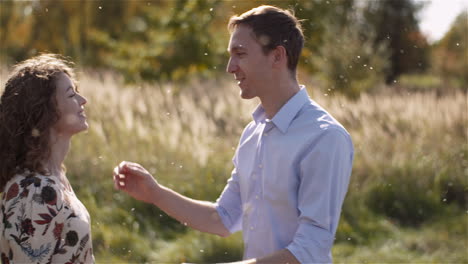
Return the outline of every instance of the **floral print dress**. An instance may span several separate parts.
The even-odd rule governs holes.
[[[90,218],[86,209],[71,189],[69,191],[56,176],[45,176],[37,174],[26,173],[22,175],[16,175],[6,185],[1,202],[0,221],[0,245],[1,263],[94,263],[90,226]]]

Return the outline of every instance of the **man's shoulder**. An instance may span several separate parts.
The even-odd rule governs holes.
[[[349,138],[349,133],[339,121],[335,119],[332,115],[318,104],[311,99],[300,111],[292,123],[291,126],[292,129],[302,131],[306,133],[317,134],[322,134],[335,133],[332,131],[337,131],[338,133],[343,135]]]

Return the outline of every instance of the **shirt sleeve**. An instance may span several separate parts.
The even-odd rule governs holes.
[[[7,253],[15,263],[73,263],[77,260],[76,252],[81,243],[78,243],[78,232],[74,231],[73,223],[69,220],[73,218],[74,214],[68,204],[64,202],[63,193],[53,180],[42,177],[33,177],[23,179],[21,182],[14,183],[12,188],[18,188],[17,196],[9,200],[4,208],[8,223],[5,229],[4,237],[8,242],[11,252]]]
[[[222,193],[216,202],[215,206],[218,213],[224,225],[230,232],[230,233],[234,233],[241,230],[242,207],[240,190],[239,181],[236,169],[235,167],[232,172],[231,177]],[[234,157],[233,162],[236,167],[236,162]]]
[[[341,211],[341,207],[348,188],[349,180],[351,174],[353,155],[353,148],[350,137],[344,132],[334,128],[330,128],[311,144],[300,162],[300,184],[298,192],[299,226],[293,240],[286,248],[302,263],[332,263],[331,250]]]

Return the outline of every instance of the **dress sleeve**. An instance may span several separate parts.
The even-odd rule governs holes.
[[[4,237],[9,245],[10,249],[8,255],[14,263],[73,263],[77,257],[75,254],[80,246],[78,239],[77,231],[73,231],[73,222],[69,219],[73,218],[74,214],[66,201],[67,199],[62,191],[53,178],[33,176],[24,178],[20,181],[13,183],[10,187],[11,193],[10,197],[7,190],[6,201],[6,205],[4,209],[5,231]],[[15,197],[11,196],[16,193]]]
[[[94,258],[92,250],[92,246],[91,235],[89,229],[89,222],[86,221],[81,217],[72,212],[67,215],[61,235],[62,247],[63,252],[58,252],[63,254],[63,256],[54,256],[54,262],[73,263],[94,263]]]

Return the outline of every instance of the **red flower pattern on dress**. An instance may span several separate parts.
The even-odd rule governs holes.
[[[3,252],[1,255],[1,263],[4,264],[8,264],[10,263],[8,258]]]
[[[55,223],[55,226],[53,232],[54,236],[57,240],[60,239],[64,224],[62,223],[58,223],[60,224]]]
[[[14,184],[10,186],[9,190],[7,192],[6,197],[6,201],[8,201],[17,196],[19,192],[19,187],[17,183],[14,183]]]
[[[35,229],[32,223],[31,219],[27,218],[21,222],[21,230],[22,232],[31,236],[35,235],[34,234]]]
[[[90,263],[95,261],[92,252],[92,243],[90,237],[89,217],[86,209],[80,210],[82,206],[73,206],[80,203],[78,199],[67,199],[64,195],[62,189],[48,176],[39,175],[14,177],[0,202],[0,219],[4,219],[0,226],[0,263],[4,264],[13,261],[17,263]],[[12,251],[13,247],[17,250]]]

